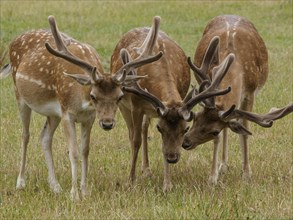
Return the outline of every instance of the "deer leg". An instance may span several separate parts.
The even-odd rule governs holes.
[[[52,155],[52,141],[54,133],[59,124],[61,119],[58,117],[47,117],[47,120],[45,124],[41,133],[41,144],[43,148],[46,161],[48,169],[48,182],[50,187],[53,191],[55,193],[59,193],[63,190],[62,189],[60,185],[56,179],[55,172],[54,163]]]
[[[30,135],[29,130],[31,115],[31,110],[24,102],[20,102],[20,100],[18,103],[21,121],[22,121],[23,128],[22,129],[22,134],[21,147],[22,151],[21,158],[19,175],[18,175],[16,187],[18,189],[23,189],[25,186],[25,170],[26,160],[27,148],[29,140]]]
[[[65,136],[67,140],[69,147],[69,156],[71,164],[72,179],[71,198],[73,200],[78,201],[80,200],[78,191],[77,180],[77,174],[78,154],[78,149],[76,136],[76,132],[75,123],[68,113],[63,116],[62,121],[64,129]]]
[[[164,160],[164,177],[163,188],[163,192],[165,193],[171,190],[173,186],[171,180],[171,173],[170,169],[171,169],[170,165],[164,157],[163,156]]]
[[[82,197],[85,197],[87,194],[87,183],[88,165],[89,146],[90,142],[90,135],[92,127],[94,120],[94,118],[92,118],[92,119],[85,123],[82,123],[81,126],[81,140],[82,164],[81,183],[81,189]]]
[[[211,176],[209,178],[209,183],[212,185],[216,185],[218,180],[218,155],[220,144],[220,137],[218,137],[214,139],[214,145],[213,156],[212,169]]]
[[[251,179],[252,172],[251,169],[249,161],[249,153],[248,140],[248,136],[246,135],[240,135],[240,144],[242,152],[243,157],[243,161],[242,172],[243,170],[242,176],[243,180],[248,181]],[[253,95],[246,95],[243,99],[240,106],[240,109],[247,111],[252,111],[254,99]],[[249,128],[248,120],[243,120],[242,123],[248,130]]]
[[[148,151],[148,130],[150,122],[150,118],[148,116],[144,115],[143,119],[142,130],[142,171],[145,177],[146,176],[151,176],[151,171],[149,166]]]
[[[135,181],[136,175],[136,166],[138,155],[139,149],[141,145],[142,139],[142,127],[143,115],[142,113],[137,111],[133,111],[132,113],[133,125],[133,132],[132,130],[133,136],[131,142],[131,151],[132,155],[131,164],[131,170],[129,179],[130,179],[131,184]]]
[[[219,173],[222,174],[226,173],[228,170],[228,137],[227,132],[228,134],[228,130],[229,129],[225,128],[223,130],[223,144],[222,144],[223,146],[222,159],[219,169]]]

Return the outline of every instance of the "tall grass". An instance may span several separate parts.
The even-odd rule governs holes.
[[[73,203],[69,198],[71,183],[70,163],[68,157],[68,151],[61,128],[57,129],[53,144],[53,149],[57,176],[64,191],[59,195],[52,194],[47,185],[47,170],[39,138],[39,134],[45,119],[37,114],[33,115],[26,173],[27,181],[26,190],[16,191],[15,186],[19,168],[21,127],[14,95],[12,77],[0,81],[0,120],[1,126],[0,135],[0,165],[0,219],[173,219],[293,219],[292,200],[292,176],[289,172],[292,164],[292,115],[276,122],[272,128],[264,129],[252,124],[251,129],[254,135],[250,139],[250,154],[253,179],[248,185],[241,182],[241,154],[237,136],[230,133],[229,166],[229,173],[220,178],[220,184],[214,188],[207,185],[207,180],[211,169],[212,143],[200,146],[192,152],[182,151],[181,161],[172,168],[172,181],[175,188],[168,194],[162,193],[163,165],[160,146],[161,142],[159,134],[154,127],[155,120],[150,129],[150,157],[153,176],[145,179],[138,171],[138,178],[134,187],[129,189],[126,185],[130,169],[130,150],[126,126],[119,112],[117,116],[117,126],[113,131],[105,132],[95,125],[92,132],[92,141],[89,159],[90,163],[88,182],[90,194],[88,198],[79,203]],[[269,53],[270,74],[266,85],[256,99],[254,110],[258,112],[266,112],[273,106],[283,106],[292,100],[292,62],[293,58],[292,29],[292,1],[124,1],[5,1],[1,0],[0,53],[1,55],[12,39],[27,30],[43,28],[48,28],[47,16],[51,14],[55,16],[60,30],[83,42],[93,45],[103,59],[104,68],[109,70],[109,62],[112,51],[122,34],[135,27],[151,25],[153,15],[161,15],[161,28],[181,46],[188,56],[193,56],[196,45],[207,22],[218,14],[238,14],[246,17],[254,23],[266,43]]]

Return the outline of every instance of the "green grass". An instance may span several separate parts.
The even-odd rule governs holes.
[[[56,132],[53,147],[57,178],[64,190],[61,195],[53,195],[47,184],[47,170],[42,150],[39,141],[39,134],[45,119],[37,114],[33,115],[26,173],[27,178],[25,190],[17,191],[15,187],[19,168],[21,127],[14,95],[12,78],[0,81],[0,120],[1,126],[0,135],[0,219],[176,219],[293,219],[292,200],[292,176],[289,172],[292,162],[292,114],[274,124],[273,128],[265,129],[252,124],[251,129],[254,135],[250,139],[250,154],[253,179],[248,185],[241,182],[241,154],[237,135],[230,134],[229,164],[230,168],[229,173],[220,179],[220,183],[215,189],[206,184],[211,169],[212,143],[205,144],[190,152],[182,151],[181,161],[172,168],[172,180],[174,187],[172,191],[166,195],[162,193],[163,173],[163,165],[160,147],[161,143],[160,137],[155,128],[155,120],[151,126],[150,133],[149,152],[153,177],[143,178],[138,167],[138,180],[131,190],[126,185],[130,169],[130,150],[126,126],[119,112],[117,116],[118,120],[116,128],[109,132],[102,131],[96,123],[92,132],[92,141],[89,159],[90,165],[88,184],[90,194],[88,198],[79,203],[73,203],[69,197],[71,182],[70,164],[61,126]],[[188,56],[193,56],[196,45],[207,22],[218,14],[238,14],[246,17],[254,23],[266,43],[269,53],[270,74],[266,85],[256,99],[254,111],[264,113],[274,106],[283,106],[292,101],[292,71],[293,49],[292,28],[293,18],[291,1],[236,1],[172,1],[168,2],[158,1],[97,2],[91,1],[1,1],[0,52],[1,55],[12,39],[27,30],[49,27],[47,17],[51,14],[55,16],[60,30],[83,42],[87,42],[95,47],[103,59],[104,68],[108,71],[111,53],[122,34],[135,27],[150,26],[153,15],[161,15],[161,28],[181,46]]]

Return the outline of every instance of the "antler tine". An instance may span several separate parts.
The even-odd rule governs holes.
[[[115,73],[114,77],[119,81],[118,79],[121,74],[121,72],[125,71],[126,73],[126,75],[130,72],[137,68],[146,64],[154,62],[158,60],[163,56],[163,52],[160,51],[157,55],[148,57],[146,58],[136,59],[129,62],[125,64]],[[123,49],[121,50],[125,50],[127,49]]]
[[[231,87],[227,87],[226,89],[221,90],[217,90],[211,91],[205,90],[202,92],[198,94],[187,102],[182,108],[187,109],[185,110],[191,111],[194,106],[204,100],[212,97],[217,96],[224,95],[230,92],[231,91]]]
[[[82,68],[83,69],[91,76],[94,69],[94,67],[88,63],[80,59],[69,52],[63,41],[59,31],[54,17],[52,15],[48,17],[48,19],[52,33],[53,36],[55,40],[56,46],[58,50],[58,51],[52,48],[52,46],[47,42],[46,41],[45,46],[49,52],[55,56],[60,57]],[[96,69],[96,73],[99,75],[100,74]]]
[[[158,98],[151,94],[141,88],[135,80],[133,82],[133,86],[129,87],[124,86],[123,85],[122,90],[133,93],[141,97],[142,97],[152,104],[157,110],[158,111],[160,111],[161,115],[164,115],[165,110],[165,106],[164,105]],[[125,49],[121,49],[120,54],[122,61],[125,65],[131,62],[131,57],[127,50]],[[131,76],[135,76],[137,75],[133,69],[133,72]]]
[[[235,55],[232,53],[230,53],[223,61],[219,66],[213,68],[212,72],[213,76],[213,78],[211,84],[211,88],[209,89],[216,89],[219,85],[222,80],[228,71],[235,58]]]
[[[157,40],[158,32],[159,34],[160,20],[161,18],[158,16],[154,16],[152,26],[146,38],[143,43],[139,48],[135,48],[138,54],[139,54],[139,58],[144,57],[150,56],[152,53],[154,47]]]
[[[258,114],[238,109],[236,109],[233,111],[228,115],[224,112],[219,113],[219,116],[225,121],[235,119],[240,119],[240,118],[249,120],[263,127],[270,127],[273,125],[273,121],[274,121],[283,117],[287,115],[293,111],[293,103],[291,103],[286,106],[282,108],[272,111],[266,114]]]
[[[155,96],[145,90],[143,90],[136,82],[130,87],[125,87],[127,86],[122,87],[122,90],[128,92],[130,92],[143,98],[154,106],[158,113],[159,114],[162,116],[166,115],[167,111],[167,110],[164,104]]]
[[[219,38],[220,37],[217,36],[213,37],[208,46],[206,51],[200,68],[199,68],[193,64],[190,57],[188,57],[188,63],[191,69],[192,69],[195,75],[196,73],[201,82],[205,80],[211,81],[207,71],[208,71],[210,65],[213,59],[217,53],[218,49],[219,42]],[[196,75],[195,76],[197,79]]]
[[[187,112],[191,111],[194,106],[198,103],[202,101],[203,101],[210,106],[214,106],[214,102],[213,100],[207,101],[209,98],[213,98],[215,96],[224,95],[231,91],[231,87],[221,90],[217,90],[217,88],[219,84],[228,71],[228,70],[230,66],[234,60],[235,56],[232,52],[225,59],[219,66],[214,68],[213,71],[213,77],[214,75],[212,82],[211,82],[207,80],[202,81],[202,82],[199,88],[200,93],[193,97],[182,107],[182,112],[187,111]],[[204,88],[207,87],[206,89]]]

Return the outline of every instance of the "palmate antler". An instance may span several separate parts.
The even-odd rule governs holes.
[[[272,110],[268,113],[264,114],[258,114],[238,109],[235,109],[235,105],[232,106],[229,110],[225,111],[220,111],[219,113],[219,117],[224,121],[230,121],[234,119],[245,119],[258,124],[259,125],[263,127],[270,127],[272,126],[274,121],[283,117],[284,117],[289,114],[293,111],[293,102],[282,108]]]

